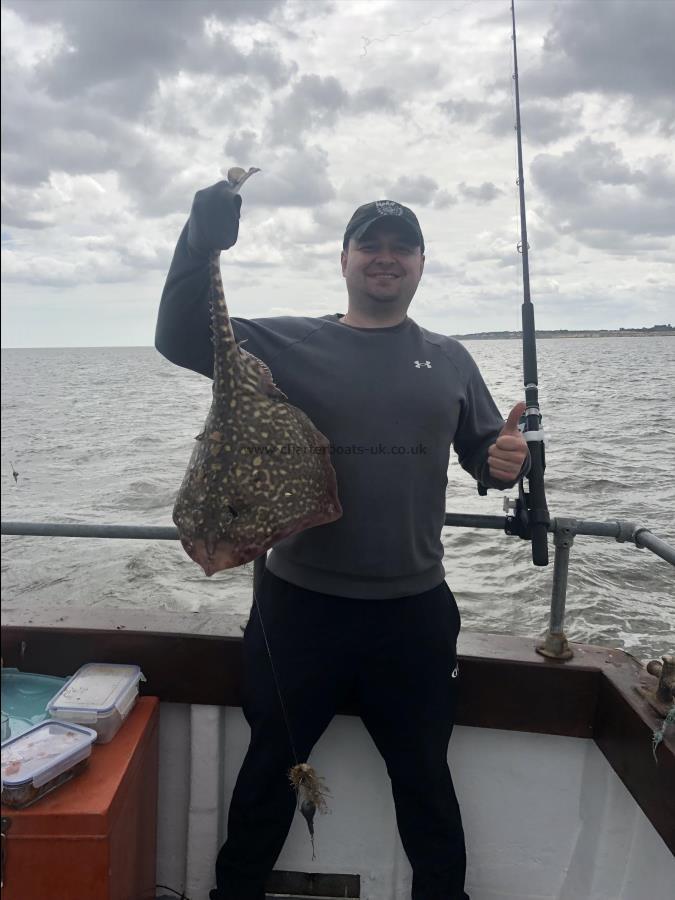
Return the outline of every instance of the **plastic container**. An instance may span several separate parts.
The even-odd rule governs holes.
[[[30,673],[21,672],[15,668],[2,668],[2,713],[8,717],[8,733],[6,734],[3,720],[2,740],[22,734],[41,722],[48,720],[47,705],[61,688],[66,684],[67,679]]]
[[[134,665],[99,663],[91,663],[83,666],[73,675],[47,706],[48,713],[54,719],[85,725],[95,730],[97,734],[97,743],[104,744],[112,740],[133,707],[138,697],[138,685],[140,680],[145,680],[139,667]]]
[[[21,735],[5,742],[2,747],[2,803],[10,807],[21,809],[30,805],[86,768],[92,745],[97,737],[93,729],[49,720],[38,725]]]

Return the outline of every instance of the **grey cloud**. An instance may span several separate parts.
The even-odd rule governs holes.
[[[246,186],[246,204],[252,206],[259,205],[301,207],[310,207],[322,204],[334,198],[335,191],[328,175],[328,162],[326,154],[318,148],[304,148],[306,149],[281,154],[277,159],[268,159],[262,158],[258,164],[264,172],[264,177],[253,178]]]
[[[21,139],[13,140],[12,129],[8,127],[3,129],[3,138],[10,141],[15,149],[9,147],[3,150],[2,157],[2,169],[5,179],[15,184],[25,186],[36,185],[45,180],[48,174],[48,167],[46,161],[37,155],[25,153]]]
[[[171,94],[168,108],[159,103],[141,128],[92,103],[55,99],[26,85],[16,72],[9,72],[4,88],[3,116],[6,122],[3,135],[3,176],[18,186],[31,187],[46,182],[51,173],[61,171],[71,175],[92,174],[117,171],[121,188],[127,191],[138,212],[156,217],[183,209],[186,184],[181,176],[185,167],[185,155],[176,154],[175,130],[170,131],[170,140],[161,130],[167,127],[167,115],[178,118],[179,114]],[[228,97],[224,116],[220,108],[222,91],[216,95],[204,84],[196,83],[188,89],[189,102],[197,112],[194,123],[228,120],[236,134],[236,115],[243,115],[242,107]],[[40,217],[25,213],[26,194],[11,207],[6,203],[7,214],[25,227],[32,223],[41,228]],[[194,141],[201,133],[187,120],[175,123],[182,136]]]
[[[56,250],[51,253],[47,252],[29,255],[8,255],[3,264],[3,281],[63,288],[74,287],[87,283],[111,283],[132,282],[136,276],[134,269],[123,267],[118,253],[106,251],[96,252],[76,251],[74,260],[64,259],[60,251]]]
[[[51,227],[52,223],[44,221],[26,214],[20,204],[16,205],[3,200],[2,212],[3,224],[9,227],[31,230],[41,230]]]
[[[560,155],[548,154],[539,154],[532,162],[531,170],[533,178],[540,190],[551,198],[564,197],[578,201],[583,201],[587,198],[589,189],[599,185],[611,185],[634,184],[643,179],[641,172],[631,170],[624,160],[621,151],[614,143],[594,141],[590,138],[584,138],[575,145],[574,149]]]
[[[283,8],[283,13],[287,21],[292,25],[303,23],[312,18],[321,21],[333,13],[338,9],[338,0],[312,0],[312,3],[301,3],[289,4]],[[250,0],[243,0],[243,2],[250,2]]]
[[[442,189],[436,193],[432,204],[434,208],[440,209],[444,209],[456,204],[458,201],[457,197]]]
[[[568,136],[579,130],[579,120],[581,112],[578,103],[567,109],[564,104],[536,101],[522,104],[521,115],[523,134],[527,141],[544,145]],[[463,99],[441,101],[437,107],[455,124],[472,124],[500,137],[514,133],[515,117],[510,100],[505,97],[503,102],[480,102]]]
[[[466,253],[466,260],[469,262],[487,262],[495,264],[498,268],[509,268],[519,264],[518,257],[515,249],[505,248],[501,249],[494,246],[489,246],[483,248],[479,247]]]
[[[225,144],[224,149],[226,154],[231,161],[241,160],[245,161],[253,158],[253,155],[258,146],[258,137],[257,133],[249,129],[243,129],[230,135]]]
[[[323,77],[313,74],[302,76],[293,86],[289,94],[275,109],[270,118],[268,125],[271,141],[278,143],[283,143],[294,146],[299,144],[302,133],[307,130],[334,124],[339,110],[348,103],[348,94],[334,76]]]
[[[390,88],[383,86],[375,86],[377,87],[366,88],[358,90],[351,96],[349,104],[349,110],[357,114],[374,111],[375,112],[384,111],[392,112],[396,110],[398,106],[398,102],[395,94]]]
[[[675,4],[668,2],[634,2],[630,0],[605,0],[601,3],[584,0],[569,0],[555,9],[553,24],[545,38],[542,56],[538,66],[527,72],[529,88],[543,96],[554,97],[581,92],[598,92],[630,96],[644,119],[650,111],[652,121],[658,121],[663,130],[672,130],[675,119],[672,103],[672,87],[675,82],[675,56],[672,49],[675,30]]]
[[[155,128],[173,139],[177,137],[196,139],[200,138],[200,129],[189,120],[193,117],[187,114],[181,99],[171,96],[162,98],[161,103],[155,103],[154,108],[148,117]]]
[[[312,209],[312,219],[316,226],[315,237],[317,243],[333,242],[337,246],[339,240],[341,245],[342,238],[347,224],[353,211],[338,203],[331,203]],[[335,259],[335,251],[332,249],[326,252],[325,259]]]
[[[390,89],[399,91],[409,99],[418,94],[426,96],[438,88],[441,79],[442,69],[438,62],[422,58],[414,51],[395,44],[392,49],[386,52],[378,52],[377,56],[369,60],[364,66],[370,84],[378,84],[387,85]]]
[[[643,136],[646,131],[655,127],[666,137],[675,137],[675,106],[670,98],[653,98],[649,101],[632,103],[630,111],[623,121],[623,129],[631,135]]]
[[[466,123],[475,122],[483,118],[493,107],[490,103],[471,101],[464,99],[458,99],[456,100],[448,100],[440,102],[436,105],[453,121],[459,123]]]
[[[663,156],[658,156],[650,159],[641,173],[640,180],[641,187],[645,196],[657,199],[661,199],[669,197],[675,197],[675,173],[668,170],[669,159]]]
[[[122,184],[141,208],[153,215],[174,211],[170,203],[179,201],[177,196],[171,197],[170,188],[180,170],[179,163],[168,161],[163,148],[152,132],[139,131],[116,117],[87,106],[79,108],[73,104],[53,101],[41,94],[34,97],[20,92],[7,97],[4,112],[11,124],[5,131],[3,162],[4,176],[25,187],[35,186],[48,180],[51,171],[61,171],[71,175],[93,174],[116,170]],[[26,194],[20,202],[26,203]]]
[[[190,61],[187,67],[192,71],[228,78],[239,76],[245,76],[250,79],[266,81],[268,87],[279,88],[286,84],[297,70],[297,63],[284,61],[278,50],[273,45],[266,42],[256,41],[249,53],[243,53],[236,49],[233,44],[221,35],[216,42],[206,52],[203,48],[190,56]],[[240,101],[237,93],[233,91],[231,102],[234,106]]]
[[[3,156],[3,168],[6,174],[16,182],[28,185],[36,185],[47,180],[50,171],[59,170],[71,174],[88,174],[105,171],[122,162],[122,151],[120,147],[87,130],[75,128],[71,130],[57,127],[47,132],[35,130],[28,165],[24,154],[27,148],[23,141],[17,141],[15,148],[10,147]],[[138,140],[133,140],[126,144],[127,153],[133,155],[133,148]]]
[[[505,192],[498,188],[491,182],[484,182],[478,186],[473,186],[467,185],[464,181],[458,185],[459,192],[464,198],[480,205],[484,205],[489,203]]]
[[[322,228],[324,228],[331,232],[336,230],[342,232],[344,231],[353,210],[342,210],[333,205],[325,206],[312,210],[312,219]]]
[[[305,75],[295,84],[290,94],[275,111],[270,120],[270,133],[272,138],[292,146],[298,144],[303,133],[318,127],[331,127],[335,125],[340,115],[362,115],[370,113],[396,113],[402,108],[395,91],[386,86],[376,86],[359,89],[351,93],[344,88],[337,79],[331,76],[323,78],[316,75]]]
[[[206,123],[221,122],[228,127],[229,131],[233,132],[242,127],[250,120],[251,112],[264,96],[264,92],[244,77],[238,77],[230,82],[224,91],[214,91],[214,83],[209,83],[197,92],[196,99],[190,102],[199,104],[198,114],[201,120]]]
[[[579,132],[581,109],[577,103],[569,108],[559,102],[558,103],[536,102],[523,103],[521,110],[521,124],[524,142],[545,145]],[[514,133],[515,117],[510,104],[502,107],[488,118],[487,126],[492,133],[500,136]]]
[[[202,31],[206,17],[222,18],[225,13],[228,22],[266,17],[281,4],[281,0],[229,0],[226,6],[216,0],[162,0],[129,0],[122,5],[116,0],[99,0],[94,4],[86,0],[7,0],[20,17],[34,23],[61,25],[70,49],[39,65],[34,74],[36,83],[51,96],[65,98],[86,96],[101,106],[126,115],[137,115],[144,108],[161,78],[181,71],[210,72],[223,78],[243,73],[250,77],[261,77],[274,86],[284,83],[295,69],[295,64],[285,64],[274,47],[256,41],[249,55],[240,52],[225,37],[209,42]]]
[[[633,258],[638,254],[644,259],[654,260],[658,251],[667,249],[672,244],[665,235],[661,237],[636,234],[628,230],[622,230],[619,221],[611,219],[621,210],[615,210],[604,217],[604,221],[601,217],[583,223],[583,227],[578,229],[569,222],[563,223],[559,229],[561,233],[570,235],[574,237],[586,246],[601,251],[609,255]],[[668,260],[672,264],[672,252]]]
[[[393,183],[387,192],[392,198],[396,199],[400,198],[399,202],[408,203],[417,203],[425,205],[430,203],[439,189],[436,181],[428,176],[421,174],[412,176],[404,175],[400,176],[395,183]]]
[[[278,102],[268,120],[266,141],[298,148],[303,142],[303,135],[318,128],[335,126],[340,115],[362,115],[370,113],[396,113],[402,108],[395,91],[388,86],[379,85],[358,89],[351,93],[333,76],[322,77],[315,74],[306,74],[294,83],[289,93]]]
[[[30,189],[46,182],[52,172],[63,172],[71,176],[117,171],[121,188],[127,191],[138,211],[154,216],[181,209],[182,189],[179,179],[183,165],[182,160],[173,158],[153,131],[137,129],[116,117],[88,106],[78,108],[75,104],[53,101],[43,95],[32,96],[19,92],[8,97],[3,110],[10,124],[5,130],[3,154],[3,175],[21,191],[6,194],[3,203],[3,214],[11,218],[15,224],[22,220],[22,227],[40,227],[40,218],[26,213],[26,204],[30,203],[32,195]]]
[[[394,199],[407,204],[429,205],[439,209],[445,208],[457,202],[456,198],[444,189],[439,188],[438,183],[432,178],[422,173],[414,175],[402,175],[386,188],[387,195]]]
[[[641,96],[667,95],[671,93],[675,70],[672,48],[672,36],[675,31],[675,7],[669,2],[636,3],[631,0],[606,0],[602,3],[588,3],[583,0],[576,0],[554,10],[554,23],[544,42],[544,58],[536,79],[553,91],[588,90],[618,91]]]
[[[184,207],[187,184],[180,179],[181,170],[175,163],[167,161],[149,142],[138,155],[134,161],[118,168],[120,184],[134,204],[138,213],[144,216],[159,217],[179,211]]]
[[[541,154],[533,160],[531,170],[533,182],[549,204],[543,213],[550,224],[560,232],[572,235],[588,245],[610,249],[611,244],[619,252],[636,252],[638,235],[646,247],[659,247],[664,238],[675,233],[675,174],[668,170],[666,162],[662,157],[649,158],[641,169],[626,162],[620,149],[613,143],[593,141],[587,138],[577,143],[574,149],[560,155]]]
[[[430,81],[436,78],[439,68],[435,63],[410,63],[409,80],[403,82],[402,73],[407,67],[399,60],[394,68],[380,73],[376,70],[368,70],[370,86],[359,88],[351,92],[342,85],[338,79],[331,75],[323,77],[315,74],[305,74],[293,84],[288,94],[277,102],[268,120],[265,140],[293,147],[301,147],[303,135],[318,128],[335,126],[340,115],[361,115],[371,113],[397,114],[405,110],[406,105],[399,97],[398,87],[403,88],[408,102],[412,91],[429,89]]]
[[[424,272],[425,276],[451,276],[454,278],[462,278],[465,282],[465,270],[463,267],[443,262],[437,259],[428,259],[425,264]]]

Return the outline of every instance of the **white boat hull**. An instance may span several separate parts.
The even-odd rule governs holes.
[[[450,744],[449,761],[463,814],[468,856],[467,890],[473,900],[669,900],[675,884],[675,858],[592,740],[513,731],[457,726]],[[217,852],[226,835],[227,812],[234,783],[248,744],[249,730],[240,708],[162,703],[160,731],[160,784],[157,882],[184,891],[193,900],[205,900],[214,884],[213,870]],[[276,868],[288,871],[359,874],[362,900],[410,900],[411,871],[397,832],[388,776],[383,762],[358,717],[337,716],[315,748],[311,760],[331,789],[330,812],[315,819],[317,857],[314,861],[305,821],[297,815]],[[420,791],[434,788],[420,783]],[[652,756],[650,744],[643,751]]]

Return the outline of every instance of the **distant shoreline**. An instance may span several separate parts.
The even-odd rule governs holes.
[[[606,337],[648,337],[675,336],[675,328],[665,328],[661,329],[649,328],[641,329],[595,330],[536,330],[536,337],[541,339],[558,338],[572,338],[576,339]],[[495,331],[493,332],[484,332],[456,335],[452,336],[457,339],[474,340],[502,340],[509,339],[522,340],[522,331]]]
[[[608,337],[650,337],[675,336],[675,327],[669,325],[644,328],[609,330],[536,330],[536,337],[541,339],[556,338],[585,338]],[[461,340],[522,340],[522,331],[490,331],[464,334],[454,334],[449,336]],[[152,345],[124,345],[80,346],[25,347],[15,347],[3,346],[1,350],[41,350],[64,349],[129,349],[134,348],[153,349]]]

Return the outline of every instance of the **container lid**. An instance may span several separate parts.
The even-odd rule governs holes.
[[[145,680],[139,666],[108,663],[91,663],[82,666],[53,698],[47,707],[50,715],[67,716],[68,711],[93,713],[104,715],[124,705],[123,701],[126,694],[140,680]]]
[[[47,705],[59,690],[66,684],[68,679],[23,672],[13,668],[4,667],[2,671],[2,712],[8,716],[11,736],[19,736],[37,724],[48,719]]]
[[[82,758],[82,751],[88,748],[97,738],[97,733],[92,729],[78,725],[55,721],[47,721],[39,724],[23,734],[5,741],[2,746],[2,761],[1,766],[3,787],[15,788],[32,783],[38,788],[52,779],[56,775],[66,770],[71,759],[75,762]]]

